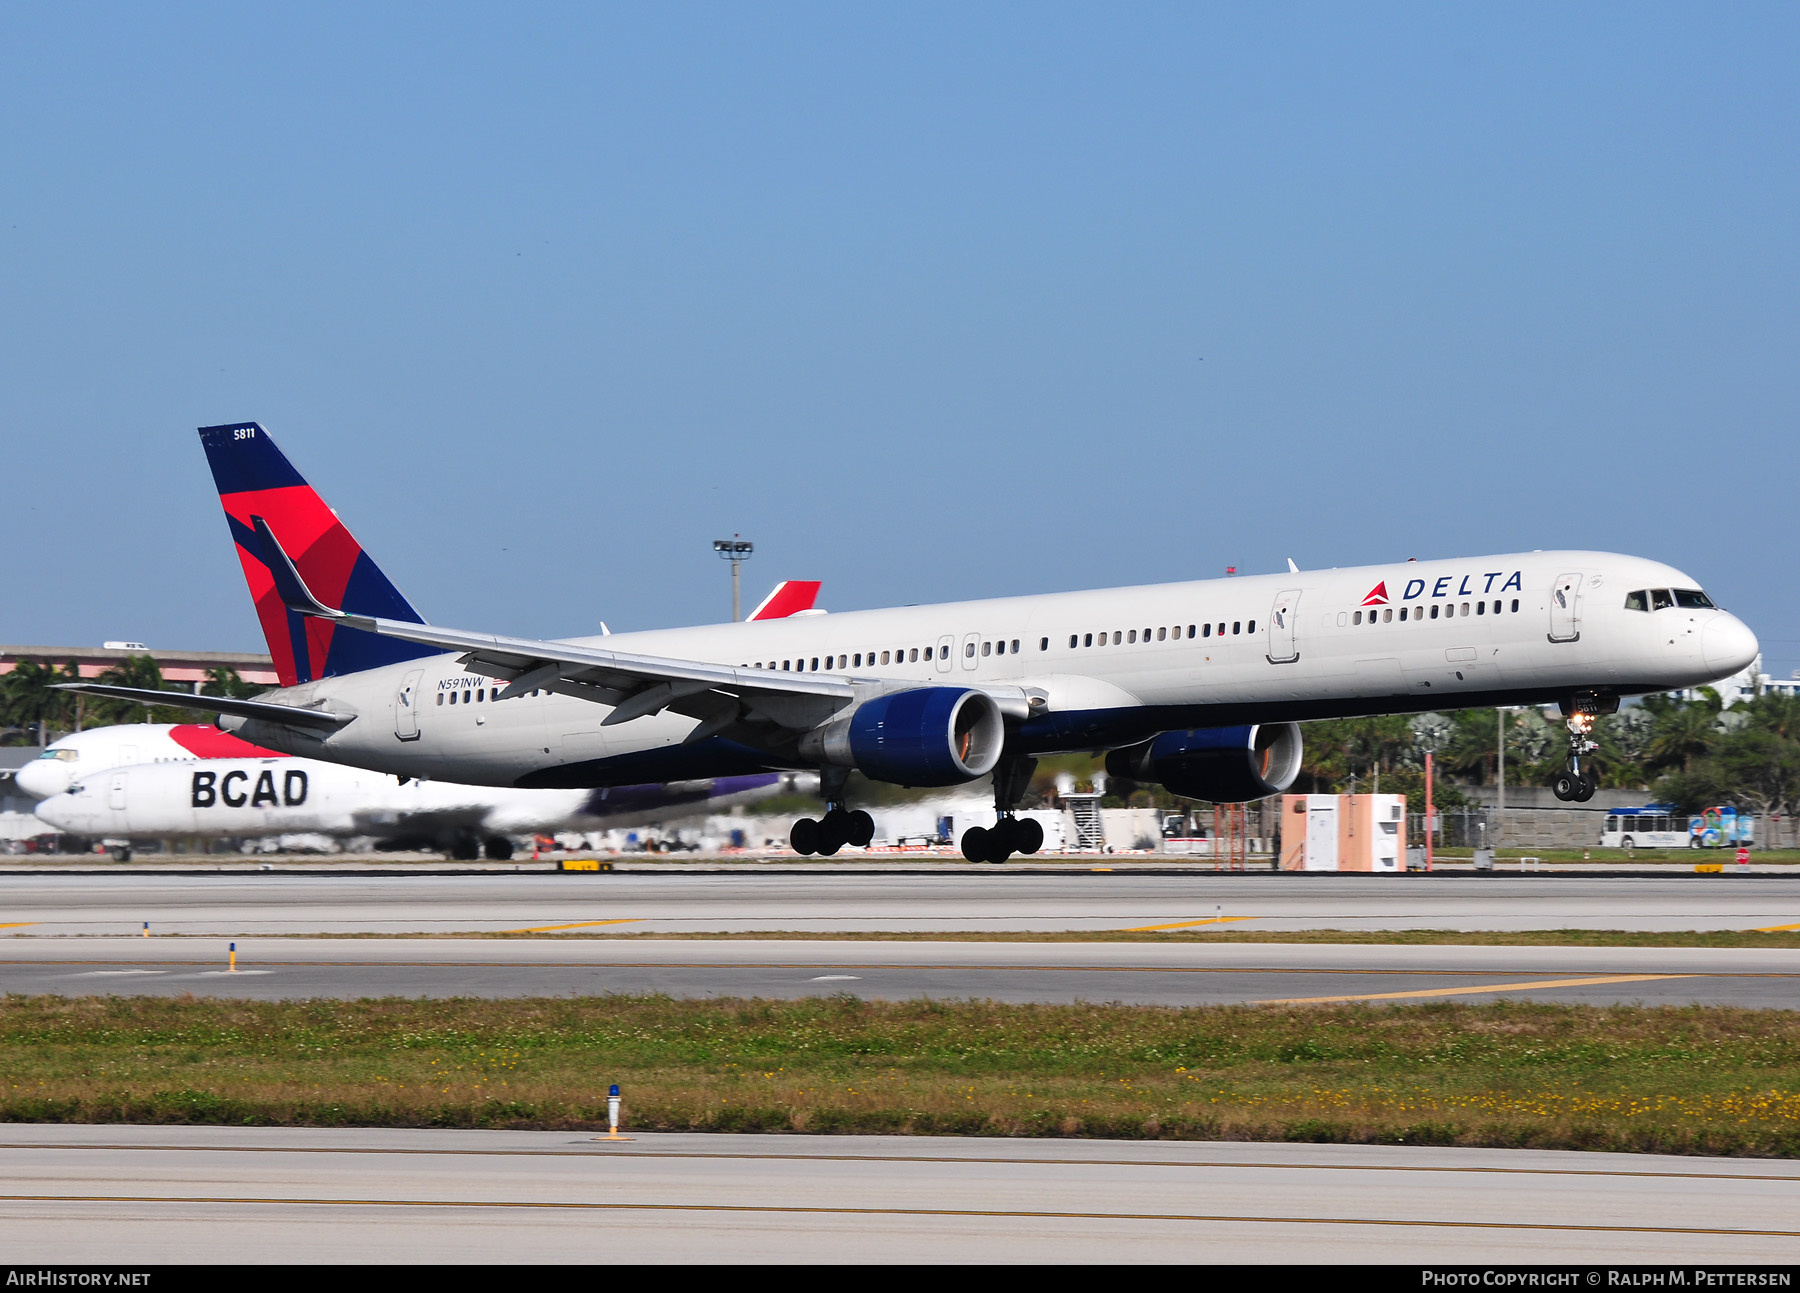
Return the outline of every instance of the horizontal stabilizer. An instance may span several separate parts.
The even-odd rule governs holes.
[[[276,703],[97,683],[56,684],[55,689],[147,704],[191,709],[317,730],[335,730],[350,722],[354,716],[300,708]]]

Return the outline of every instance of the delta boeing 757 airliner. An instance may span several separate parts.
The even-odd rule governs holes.
[[[1041,753],[1106,750],[1108,772],[1216,803],[1256,799],[1285,790],[1301,767],[1300,719],[1557,702],[1570,732],[1569,762],[1553,783],[1559,798],[1592,797],[1590,725],[1623,697],[1698,685],[1739,671],[1757,655],[1756,637],[1681,571],[1648,559],[1600,552],[1550,551],[1097,590],[545,641],[427,626],[256,422],[202,428],[200,433],[258,611],[286,685],[252,700],[229,701],[82,683],[70,689],[212,710],[224,728],[260,746],[404,776],[514,787],[597,787],[805,768],[819,771],[828,813],[796,822],[791,839],[798,852],[828,854],[871,838],[871,818],[844,801],[848,772],[909,787],[951,786],[994,775],[996,826],[971,828],[961,843],[970,860],[998,862],[1041,846],[1041,830],[1013,813]]]

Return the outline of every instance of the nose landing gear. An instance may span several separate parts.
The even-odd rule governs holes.
[[[821,787],[828,809],[821,819],[803,818],[796,822],[790,833],[790,846],[800,855],[833,856],[847,845],[866,847],[873,839],[874,823],[870,814],[862,810],[846,810],[843,800],[848,770],[828,769],[822,774]]]
[[[994,772],[996,823],[992,828],[972,827],[962,835],[961,852],[970,862],[1002,864],[1014,853],[1033,855],[1043,846],[1043,825],[1034,819],[1018,819],[1015,806],[1028,786],[1037,764],[1035,757],[1003,757]]]
[[[1590,735],[1599,714],[1617,712],[1618,698],[1590,695],[1577,697],[1561,702],[1569,738],[1569,750],[1566,767],[1555,774],[1550,783],[1554,795],[1561,801],[1586,802],[1592,798],[1597,787],[1597,769],[1591,757],[1600,748]]]

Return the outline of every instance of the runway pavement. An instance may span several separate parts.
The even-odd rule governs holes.
[[[0,935],[126,934],[149,921],[155,932],[228,937],[286,933],[444,933],[574,926],[648,932],[784,930],[929,932],[1121,929],[1228,919],[1244,929],[1416,929],[1511,930],[1568,927],[1651,930],[1741,929],[1800,924],[1800,874],[1682,875],[1652,878],[1549,875],[1351,875],[977,871],[894,873],[846,867],[799,874],[748,870],[596,874],[494,873],[448,876],[295,875],[286,873],[154,874],[14,874],[0,876]]]
[[[1524,1151],[1349,1146],[821,1136],[649,1135],[610,1145],[577,1133],[10,1125],[0,1130],[0,1241],[12,1263],[104,1265],[169,1262],[1169,1262],[1610,1264],[1794,1263],[1800,1256],[1800,1165],[1775,1161]]]
[[[1123,1002],[1180,1006],[1223,1003],[1514,999],[1594,1003],[1713,1004],[1782,1008],[1800,1007],[1800,952],[1783,949],[1481,947],[1336,944],[1203,944],[707,940],[387,939],[237,939],[237,971],[229,971],[227,943],[213,938],[13,938],[0,943],[0,992],[30,994],[198,995],[257,999],[569,995],[661,993],[682,997],[751,996],[784,998],[851,993],[872,999],[969,998],[1014,1002]]]

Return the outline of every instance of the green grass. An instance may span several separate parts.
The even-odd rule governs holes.
[[[1512,1002],[1472,1005],[1155,1008],[834,999],[677,1001],[662,997],[448,1001],[252,1002],[183,999],[10,997],[0,1004],[0,1117],[13,1121],[545,1128],[601,1127],[608,1082],[624,1087],[628,1125],[636,1129],[1252,1139],[1515,1146],[1774,1156],[1800,1156],[1800,1012],[1716,1008],[1583,1007]]]

